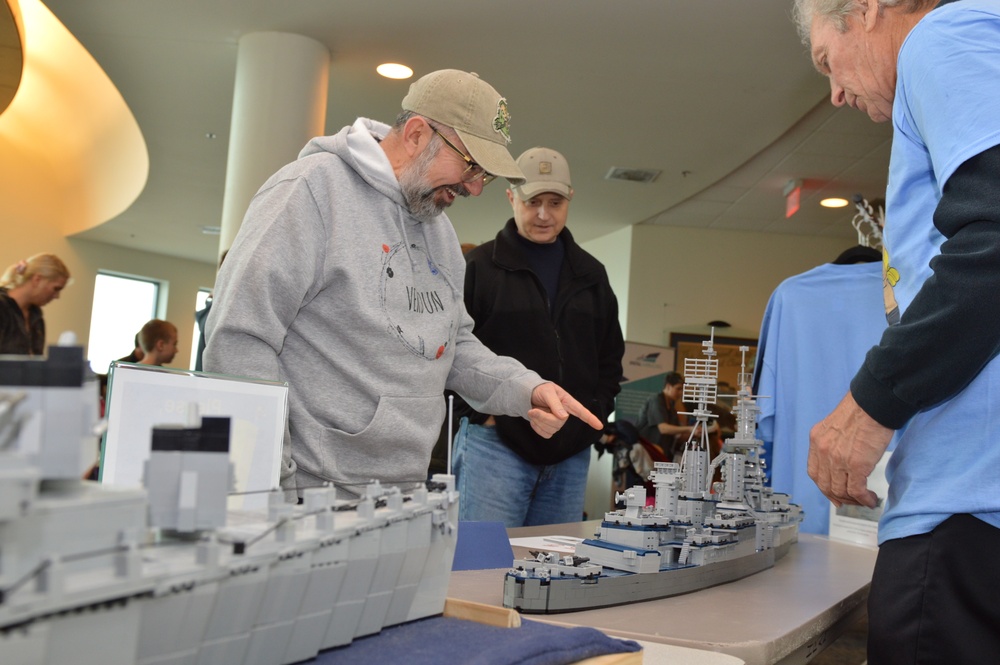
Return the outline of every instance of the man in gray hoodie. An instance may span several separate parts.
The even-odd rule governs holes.
[[[510,118],[506,100],[478,76],[455,70],[440,70],[414,81],[402,103],[403,112],[392,127],[363,117],[334,135],[311,139],[295,161],[274,174],[255,195],[218,277],[207,327],[206,371],[288,382],[289,415],[283,450],[282,486],[294,490],[334,481],[341,496],[351,497],[373,478],[404,487],[422,481],[445,414],[444,389],[455,390],[480,412],[525,417],[539,434],[550,438],[572,414],[597,429],[602,423],[567,392],[510,358],[495,355],[475,338],[463,298],[465,263],[455,231],[443,211],[459,197],[476,196],[498,175],[517,185],[523,176],[508,151]]]

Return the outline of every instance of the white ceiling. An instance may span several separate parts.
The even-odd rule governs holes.
[[[509,0],[503,3],[439,0],[50,0],[46,4],[106,70],[133,111],[149,146],[150,172],[146,188],[129,210],[81,237],[208,262],[216,260],[218,238],[201,234],[201,226],[220,224],[238,38],[252,31],[285,31],[312,37],[327,45],[332,53],[326,127],[331,134],[360,115],[391,122],[409,83],[379,78],[373,68],[385,60],[407,63],[420,75],[446,66],[477,72],[508,98],[512,116],[512,154],[543,144],[567,155],[576,189],[569,225],[579,240],[590,240],[635,223],[834,236],[853,243],[852,210],[820,209],[820,195],[884,197],[890,129],[854,111],[829,106],[827,82],[815,72],[790,20],[790,0]],[[459,201],[449,212],[463,243],[491,239],[511,212],[499,181],[477,199]],[[659,169],[662,174],[651,184],[605,180],[612,167]],[[802,210],[785,220],[783,189],[790,178],[803,180]]]

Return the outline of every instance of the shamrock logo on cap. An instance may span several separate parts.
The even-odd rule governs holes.
[[[498,102],[496,115],[493,122],[493,128],[505,138],[505,142],[509,144],[511,142],[510,133],[510,115],[506,99],[501,97]]]

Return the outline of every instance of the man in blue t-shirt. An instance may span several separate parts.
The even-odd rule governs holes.
[[[832,103],[865,111],[875,122],[892,121],[894,133],[889,174],[883,267],[886,311],[899,314],[867,356],[840,405],[812,430],[808,473],[835,504],[874,505],[875,495],[866,488],[867,477],[894,437],[897,445],[888,467],[889,495],[879,529],[880,549],[869,598],[869,663],[996,662],[1000,649],[1000,574],[993,560],[1000,549],[1000,363],[1000,194],[1000,0],[836,0],[795,0],[796,20],[817,69],[830,79]]]

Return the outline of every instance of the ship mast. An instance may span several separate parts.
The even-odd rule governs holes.
[[[696,423],[686,442],[681,462],[682,475],[684,479],[685,495],[706,498],[710,492],[711,469],[708,436],[709,420],[716,417],[708,408],[716,403],[717,393],[718,363],[717,354],[714,348],[714,328],[712,328],[710,339],[702,342],[704,358],[685,358],[684,367],[684,381],[682,399],[685,404],[697,404],[693,412],[682,412],[682,415],[694,416]]]

